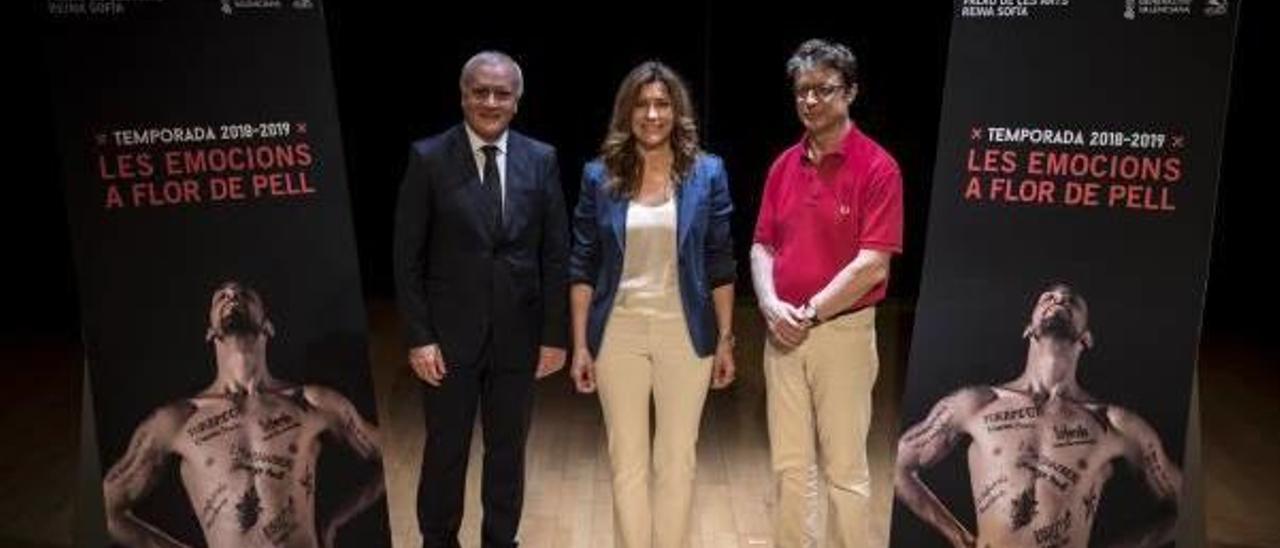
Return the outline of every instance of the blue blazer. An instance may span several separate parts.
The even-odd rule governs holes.
[[[736,281],[736,271],[730,222],[732,203],[723,162],[712,154],[699,154],[689,176],[678,185],[675,196],[677,207],[677,246],[680,298],[690,337],[697,355],[705,357],[714,353],[719,335],[711,294],[712,289]],[[592,356],[597,355],[619,285],[625,252],[626,223],[629,200],[615,195],[606,188],[607,171],[602,161],[597,159],[585,165],[578,202],[573,215],[573,244],[569,264],[570,284],[583,283],[594,287],[588,316],[587,343]]]

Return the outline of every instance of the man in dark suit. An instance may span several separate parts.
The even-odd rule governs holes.
[[[508,56],[498,52],[481,52],[465,63],[460,80],[464,123],[412,145],[397,208],[394,265],[399,307],[405,319],[409,362],[415,374],[425,382],[426,441],[418,497],[419,524],[425,548],[459,546],[457,536],[462,517],[468,451],[476,410],[480,408],[485,448],[482,487],[483,547],[514,547],[522,506],[525,443],[531,414],[534,380],[559,370],[565,362],[568,230],[555,149],[508,129],[523,89],[520,67]]]

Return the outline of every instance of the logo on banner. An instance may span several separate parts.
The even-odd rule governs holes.
[[[274,9],[280,9],[284,6],[281,0],[221,0],[221,6],[220,11],[226,15],[232,15],[235,10]],[[293,7],[299,8],[298,3],[303,2],[310,4],[310,0],[295,0]]]
[[[1194,13],[1192,8],[1193,0],[1125,0],[1124,19],[1133,20],[1140,16],[1189,16]],[[1225,10],[1225,0],[1209,0],[1211,4],[1217,3],[1224,4],[1223,10]],[[1211,9],[1207,7],[1206,12]]]
[[[1228,10],[1228,0],[1207,0],[1204,12],[1206,16],[1218,16],[1225,15]]]
[[[126,13],[126,6],[136,9],[142,9],[134,7],[143,4],[161,4],[164,0],[47,0],[46,7],[49,15],[64,17],[107,16],[119,15]]]

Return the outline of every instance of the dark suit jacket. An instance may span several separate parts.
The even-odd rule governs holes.
[[[680,298],[691,341],[697,354],[703,357],[714,354],[719,333],[710,290],[735,281],[736,273],[731,227],[732,204],[723,162],[716,155],[699,154],[690,175],[677,187],[677,264]],[[627,214],[630,201],[613,193],[606,185],[608,174],[602,161],[596,160],[585,165],[579,200],[574,212],[573,231],[574,244],[570,265],[571,282],[591,285],[593,289],[587,328],[588,347],[594,357],[598,352],[608,317],[612,310],[620,279],[625,255]]]
[[[555,148],[510,130],[507,144],[504,227],[495,227],[494,212],[483,190],[464,127],[460,124],[443,133],[412,144],[396,211],[394,262],[397,301],[406,324],[406,341],[410,347],[439,343],[446,364],[465,367],[476,360],[486,341],[492,341],[496,359],[507,363],[536,365],[538,345],[566,348],[568,227]]]

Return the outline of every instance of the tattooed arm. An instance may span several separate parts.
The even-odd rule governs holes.
[[[1148,423],[1136,414],[1118,407],[1108,409],[1108,417],[1123,439],[1125,460],[1141,474],[1150,490],[1160,504],[1159,512],[1149,521],[1105,544],[1104,546],[1131,547],[1162,546],[1174,540],[1177,518],[1182,486],[1182,475],[1177,465],[1171,462],[1165,452],[1158,434]]]
[[[953,546],[960,547],[974,546],[974,535],[955,517],[919,477],[919,471],[936,465],[955,449],[964,434],[961,425],[985,395],[981,388],[964,388],[939,401],[923,421],[906,430],[899,439],[897,452],[895,472],[895,496],[914,513],[944,536]]]
[[[332,517],[323,528],[323,544],[327,547],[334,546],[338,530],[357,515],[381,499],[385,490],[379,435],[376,427],[364,420],[351,402],[336,391],[316,386],[308,386],[306,390],[308,399],[325,415],[330,433],[347,444],[352,450],[375,466],[377,470],[354,495],[339,506]]]
[[[108,532],[115,542],[131,548],[169,548],[185,546],[153,525],[145,522],[132,513],[133,506],[150,492],[161,478],[170,456],[170,444],[179,431],[189,412],[177,404],[159,409],[138,426],[123,457],[111,468],[104,480],[103,487]]]

